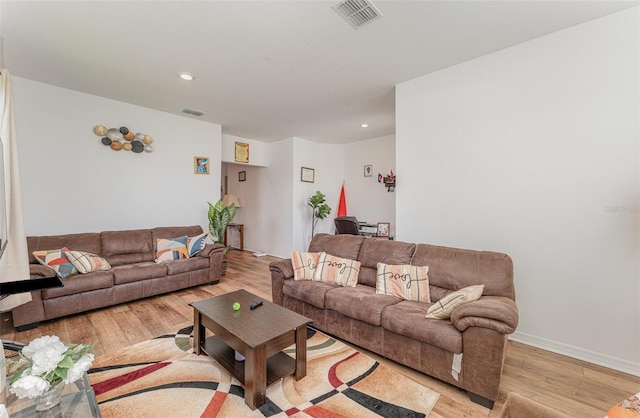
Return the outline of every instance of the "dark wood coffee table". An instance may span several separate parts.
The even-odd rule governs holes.
[[[244,384],[245,394],[245,402],[253,410],[265,403],[266,388],[286,376],[294,374],[297,381],[306,375],[306,329],[311,320],[287,309],[242,290],[191,303],[194,309],[194,345],[196,354],[204,352],[216,360],[238,380]],[[296,348],[295,360],[281,350],[294,344]],[[263,305],[253,310],[249,310],[251,303],[262,299]],[[236,350],[246,357],[246,361],[236,361],[234,357]],[[232,309],[235,301],[241,303],[241,309],[236,312]],[[207,338],[205,334],[205,328],[210,330],[214,335]]]

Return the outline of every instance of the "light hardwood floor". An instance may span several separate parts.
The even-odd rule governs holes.
[[[610,407],[625,398],[640,391],[640,378],[515,342],[509,341],[499,400],[491,411],[471,402],[463,391],[376,355],[365,350],[361,350],[384,364],[397,370],[418,382],[436,391],[441,395],[430,417],[495,417],[499,415],[508,393],[514,391],[562,411],[572,416],[583,418],[591,417],[603,418]],[[188,303],[239,289],[245,289],[267,300],[271,300],[270,275],[268,264],[278,259],[273,257],[254,257],[251,253],[234,250],[226,255],[229,265],[227,273],[218,285],[205,285],[168,294],[42,323],[38,328],[23,332],[16,332],[11,323],[10,315],[3,314],[0,338],[26,342],[43,335],[57,335],[65,342],[87,343],[95,342],[95,354],[99,356],[163,334],[170,334],[193,323],[193,312]]]

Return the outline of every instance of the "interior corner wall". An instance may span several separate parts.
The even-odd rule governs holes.
[[[311,238],[312,209],[308,205],[308,199],[318,191],[326,195],[326,204],[331,207],[331,214],[326,218],[318,222],[314,233],[331,233],[335,230],[333,222],[337,209],[342,182],[345,178],[344,168],[345,157],[343,144],[321,144],[298,138],[293,138],[293,165],[292,169],[293,181],[293,249],[299,251],[307,251]],[[301,167],[314,168],[314,183],[301,182]]]
[[[220,181],[221,126],[180,116],[44,84],[13,76],[14,104],[26,229],[27,235],[42,235],[197,224],[207,229],[207,201],[218,197]],[[93,131],[94,125],[103,125],[108,128],[125,126],[133,131],[151,135],[154,139],[152,153],[134,153],[130,151],[114,151],[103,145]],[[194,175],[194,156],[210,156],[210,175]]]
[[[395,236],[396,224],[396,193],[388,191],[383,183],[378,182],[378,174],[387,175],[392,171],[396,172],[395,134],[346,144],[345,145],[345,194],[349,216],[356,216],[359,221],[374,224],[378,222],[391,222],[391,235]],[[371,177],[366,177],[364,170],[365,165],[372,165]]]
[[[505,252],[513,258],[520,322],[513,339],[640,376],[640,288],[638,207],[640,190],[639,99],[639,13],[636,7],[542,37],[399,85],[396,90],[398,184],[397,193],[398,236],[401,240]]]

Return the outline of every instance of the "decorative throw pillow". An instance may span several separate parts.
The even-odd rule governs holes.
[[[377,263],[377,270],[376,293],[395,296],[407,300],[430,303],[429,282],[428,274],[429,266],[397,265],[389,265],[382,263]]]
[[[79,273],[84,274],[96,271],[103,271],[110,270],[111,267],[107,260],[95,254],[79,251],[65,251],[64,254],[78,271]]]
[[[349,259],[336,257],[322,252],[318,261],[318,266],[313,280],[337,284],[341,286],[350,287],[355,287],[357,283],[361,263],[357,261]]]
[[[188,237],[187,242],[188,253],[189,257],[193,257],[198,253],[203,250],[206,244],[206,241],[208,234],[207,232],[200,234],[193,237]]]
[[[175,260],[189,258],[189,255],[187,247],[187,236],[167,239],[156,239],[157,246],[156,261],[158,263],[165,261]]]
[[[63,253],[70,250],[64,246],[63,248],[54,250],[45,250],[35,251],[32,253],[39,263],[52,268],[56,273],[59,278],[66,278],[72,275],[78,274],[78,271]]]
[[[291,255],[292,265],[294,273],[294,280],[313,280],[315,275],[316,270],[320,256],[326,253],[304,253],[295,251],[291,251]]]
[[[429,308],[427,312],[426,318],[435,319],[448,319],[455,308],[459,306],[479,299],[482,295],[484,285],[473,285],[461,289],[455,292],[451,293],[437,301],[434,305]]]

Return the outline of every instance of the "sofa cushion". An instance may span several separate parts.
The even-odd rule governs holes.
[[[430,303],[428,274],[429,266],[397,265],[389,265],[382,263],[377,263],[377,275],[376,294],[385,294],[402,298],[402,299]]]
[[[376,294],[376,290],[368,286],[359,284],[354,287],[338,287],[326,293],[325,302],[326,307],[349,317],[363,321],[375,326],[381,326],[381,321],[382,313],[387,307],[401,302],[401,299],[392,296]]]
[[[311,281],[304,281],[284,280],[283,289],[283,294],[308,303],[318,308],[323,309],[325,308],[325,301],[327,292],[337,288],[337,285],[323,282]]]
[[[338,235],[320,234],[316,234],[309,245],[309,252],[326,252],[335,256],[354,260],[358,260],[358,258],[362,244],[365,238],[361,236],[342,234]]]
[[[153,261],[155,256],[154,243],[152,239],[151,231],[147,229],[139,229],[140,230],[105,231],[100,234],[102,248],[102,252],[98,253],[105,258],[113,267],[126,264],[137,263],[145,261]]]
[[[42,250],[34,251],[33,255],[38,262],[53,269],[59,278],[66,278],[70,276],[78,274],[78,271],[66,256],[64,253],[69,249],[64,247],[60,249],[50,250]]]
[[[209,268],[209,258],[196,257],[194,258],[175,260],[163,262],[167,269],[167,273],[171,275]]]
[[[64,279],[64,285],[65,286],[41,290],[42,299],[48,299],[75,294],[77,294],[99,289],[103,289],[112,287],[114,282],[113,275],[110,271],[99,271],[86,274],[76,275]]]
[[[307,253],[295,251],[291,251],[291,260],[294,276],[294,280],[314,280],[316,270],[320,256],[326,255],[326,253]]]
[[[359,277],[359,283],[367,285],[372,287],[376,287],[377,277],[377,262],[393,265],[412,264],[417,264],[410,262],[415,251],[415,244],[383,239],[367,238],[363,242],[358,259],[362,265]],[[419,265],[429,265],[425,263]]]
[[[103,258],[95,254],[81,251],[66,251],[64,254],[81,274],[89,273],[95,271],[106,271],[111,268],[110,264]]]
[[[508,297],[515,301],[515,292],[513,278],[513,264],[511,258],[506,254],[488,251],[479,251],[422,244],[418,244],[412,264],[417,265],[429,265],[429,271],[430,285],[454,291],[468,286],[481,284],[485,285],[483,295]],[[432,300],[437,300],[434,294]]]
[[[153,243],[155,243],[155,240],[161,238],[168,238],[182,236],[187,236],[192,237],[203,233],[202,227],[198,225],[191,226],[180,226],[158,227],[150,229],[153,239]]]
[[[102,254],[101,249],[101,239],[100,233],[78,233],[76,234],[71,234],[44,236],[33,236],[27,237],[27,242],[30,259],[29,263],[35,263],[37,262],[32,253],[33,251],[55,249],[66,247],[72,250],[84,251],[96,254]]]
[[[166,239],[162,238],[156,239],[156,248],[157,248],[155,261],[158,263],[166,261],[176,260],[189,258],[187,246],[187,236],[180,237]]]
[[[435,319],[448,319],[455,308],[464,304],[480,299],[483,293],[484,285],[472,285],[474,286],[469,286],[452,293],[438,300],[427,310],[426,318]]]
[[[354,287],[357,283],[360,266],[360,262],[353,260],[344,258],[336,257],[326,253],[321,253],[315,273],[314,280],[337,284],[341,286]]]
[[[167,274],[167,269],[165,264],[159,264],[152,262],[142,262],[140,263],[130,264],[113,267],[111,271],[114,276],[114,285],[123,284],[155,278],[165,277]]]
[[[382,312],[382,327],[397,334],[409,337],[422,342],[433,345],[447,351],[454,353],[462,353],[462,333],[456,329],[450,321],[435,320],[424,318],[429,305],[421,302],[409,301],[401,301],[401,302],[388,307]]]

